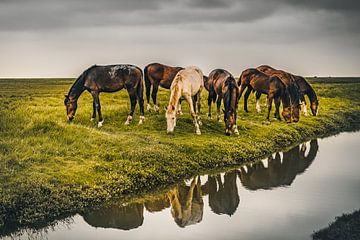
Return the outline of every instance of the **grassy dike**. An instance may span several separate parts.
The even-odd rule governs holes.
[[[86,207],[95,206],[111,198],[144,192],[174,183],[184,178],[213,169],[237,165],[257,159],[308,139],[337,133],[341,131],[359,129],[360,109],[360,78],[340,78],[323,79],[310,79],[319,96],[320,106],[318,117],[302,117],[298,124],[288,124],[274,120],[268,125],[265,121],[265,107],[261,114],[256,113],[253,95],[250,99],[249,106],[250,113],[246,113],[242,110],[243,102],[239,106],[238,122],[240,135],[227,137],[223,134],[224,124],[206,118],[207,106],[207,91],[202,92],[202,115],[203,123],[201,136],[195,135],[193,124],[187,107],[182,108],[185,114],[178,119],[175,135],[167,135],[163,106],[167,104],[169,92],[161,90],[158,98],[163,110],[159,113],[146,113],[146,124],[138,127],[139,112],[137,106],[134,121],[131,126],[123,126],[130,106],[126,91],[113,94],[102,94],[100,98],[105,121],[103,127],[99,129],[90,119],[92,108],[91,94],[85,93],[79,100],[77,114],[73,124],[67,125],[63,99],[74,79],[34,79],[0,80],[0,236],[6,232],[21,226],[35,226],[49,220],[81,211]],[[213,111],[215,117],[215,105]]]

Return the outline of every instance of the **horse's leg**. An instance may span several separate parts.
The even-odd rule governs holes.
[[[196,97],[196,102],[194,107],[194,111],[196,112],[198,118],[198,122],[201,127],[202,125],[202,123],[200,113],[200,105],[201,107],[200,101],[201,97],[200,94],[201,96],[201,91],[200,91],[195,95]]]
[[[218,122],[222,122],[221,117],[221,112],[220,110],[222,98],[219,96],[218,96],[217,100],[216,104],[217,102],[217,120]]]
[[[273,96],[274,95],[270,94],[268,96],[268,108],[267,119],[270,123],[270,114],[272,106]]]
[[[150,96],[151,87],[151,83],[149,79],[147,78],[149,78],[148,73],[144,71],[144,75],[146,75],[148,76],[144,76],[145,81],[146,93],[147,107],[147,111],[151,111]]]
[[[236,108],[234,115],[235,113],[235,124],[233,128],[233,130],[234,134],[239,135],[239,133],[237,125],[237,110]]]
[[[157,104],[157,94],[159,86],[158,82],[153,84],[152,97],[154,105],[154,108],[156,112],[159,112],[159,106]]]
[[[259,114],[261,112],[261,108],[260,103],[261,92],[257,91],[255,95],[256,97],[256,109]]]
[[[280,97],[276,97],[275,99],[274,97],[274,101],[276,110],[274,116],[274,118],[276,118],[280,121],[281,121],[280,112],[279,114],[280,101]]]
[[[307,111],[307,107],[305,97],[303,94],[300,94],[301,105],[303,112],[305,116],[309,116],[308,112]]]
[[[252,90],[252,86],[251,88],[250,84],[247,88],[247,89],[244,96],[244,111],[247,112],[248,112],[247,104],[248,98]]]
[[[140,124],[140,125],[144,123],[145,119],[144,114],[144,107],[143,90],[143,85],[141,81],[138,84],[137,88],[136,89],[136,94],[138,103],[139,101],[140,113],[140,119],[138,124]]]
[[[101,111],[101,107],[99,97],[99,92],[96,91],[92,91],[91,93],[93,97],[95,107],[98,113],[98,127],[101,127],[103,124],[103,120]]]
[[[137,101],[137,97],[134,89],[132,88],[128,89],[127,89],[130,100],[131,106],[131,108],[126,121],[125,124],[125,125],[129,125],[131,122],[133,118],[133,115],[134,111]]]
[[[181,101],[182,101],[180,97],[178,104],[177,113],[177,114],[182,115],[183,115],[182,109],[181,106]]]
[[[91,119],[91,121],[95,121],[96,117],[96,105],[94,97],[93,99],[93,111]]]
[[[208,99],[208,118],[211,119],[211,105],[213,101],[214,98],[216,98],[216,95],[214,91],[209,90]]]
[[[193,107],[194,107],[193,103],[192,98],[191,96],[187,94],[183,97],[185,98],[189,105],[190,113],[193,119],[195,127],[196,133],[197,135],[201,135],[200,127],[199,126],[197,116]]]

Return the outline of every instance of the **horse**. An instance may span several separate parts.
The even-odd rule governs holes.
[[[200,135],[201,133],[199,126],[202,123],[196,113],[196,104],[198,107],[198,112],[200,109],[200,98],[201,92],[204,86],[203,83],[203,74],[201,70],[197,67],[191,66],[179,71],[176,75],[170,87],[171,91],[169,103],[166,109],[165,115],[167,122],[167,133],[173,133],[174,129],[176,125],[176,113],[178,109],[180,98],[183,97],[189,104],[190,113],[193,119],[196,131],[196,134]]]
[[[157,94],[159,86],[160,86],[166,89],[170,89],[172,83],[174,78],[179,71],[183,69],[182,67],[173,67],[158,63],[152,63],[145,66],[144,71],[144,77],[146,89],[147,109],[149,111],[151,111],[150,98],[150,94],[151,86],[153,86],[151,97],[152,96],[155,112],[159,112],[159,107],[157,104]]]
[[[308,116],[307,108],[306,104],[305,95],[307,95],[310,101],[310,108],[313,115],[314,116],[316,116],[318,113],[318,108],[319,104],[317,96],[315,91],[312,87],[309,82],[306,81],[304,77],[295,75],[293,75],[294,78],[296,82],[299,87],[300,98],[301,102],[301,106],[305,116]]]
[[[291,121],[291,112],[290,97],[287,89],[284,83],[276,76],[269,76],[262,72],[254,68],[250,68],[243,71],[238,81],[238,85],[240,85],[240,89],[239,100],[241,97],[243,92],[247,87],[244,97],[244,110],[248,113],[247,105],[247,101],[249,96],[252,91],[256,91],[256,95],[257,109],[258,109],[260,95],[264,94],[268,95],[268,107],[267,120],[270,121],[270,113],[272,106],[272,102],[274,99],[276,109],[274,117],[281,121],[279,112],[280,100],[283,104],[283,108],[282,115],[289,124]]]
[[[234,77],[227,71],[223,69],[216,69],[211,71],[205,85],[209,93],[208,96],[208,117],[211,118],[211,104],[216,101],[217,105],[217,120],[221,122],[220,114],[220,110],[221,102],[223,99],[224,109],[223,108],[225,127],[225,134],[229,136],[232,130],[236,135],[240,135],[236,123],[237,117],[237,113],[239,94],[239,88]]]
[[[293,122],[298,122],[300,118],[300,105],[299,101],[300,97],[299,92],[299,87],[294,79],[292,75],[284,71],[275,69],[267,65],[262,65],[256,68],[258,70],[268,75],[273,76],[277,76],[285,85],[288,89],[289,95],[290,93],[291,103],[291,110],[292,118]]]
[[[82,73],[71,87],[67,95],[65,95],[64,105],[66,106],[67,117],[70,123],[74,119],[77,108],[77,101],[81,94],[86,90],[91,93],[93,100],[93,111],[91,119],[93,122],[96,117],[96,109],[98,114],[98,127],[102,126],[104,121],[102,116],[99,95],[102,92],[112,93],[119,91],[124,88],[128,91],[131,105],[131,109],[126,120],[125,125],[129,125],[132,120],[134,111],[137,101],[139,102],[140,108],[140,119],[139,124],[143,124],[145,119],[144,114],[143,85],[143,77],[142,70],[136,66],[128,64],[120,64],[118,65],[113,65],[101,66],[93,65]]]

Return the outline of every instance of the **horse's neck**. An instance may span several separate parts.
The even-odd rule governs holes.
[[[73,85],[69,91],[68,96],[72,98],[73,99],[77,100],[79,97],[84,91],[85,90],[84,83],[83,79],[78,79]]]
[[[174,86],[171,92],[170,99],[170,105],[175,106],[176,109],[178,104],[178,103],[180,99],[182,92],[182,87],[183,89],[182,83],[181,81],[177,81]]]
[[[308,86],[307,92],[306,92],[309,98],[311,103],[316,102],[317,100],[317,96],[314,90],[309,83]]]

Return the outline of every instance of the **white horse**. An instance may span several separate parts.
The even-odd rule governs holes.
[[[200,95],[203,88],[203,72],[197,67],[191,66],[179,71],[176,75],[171,85],[170,89],[171,91],[169,103],[166,112],[165,116],[167,121],[167,133],[172,133],[176,125],[176,113],[178,110],[179,105],[179,101],[181,97],[185,99],[188,102],[191,116],[192,116],[195,126],[196,134],[200,135],[201,133],[199,126],[201,123],[196,113],[196,106],[198,106],[198,110],[200,110]]]

